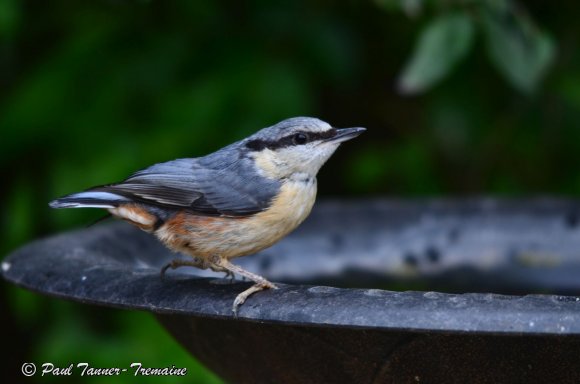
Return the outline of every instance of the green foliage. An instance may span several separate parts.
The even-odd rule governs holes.
[[[129,376],[133,374],[131,363],[141,363],[143,367],[158,368],[168,367],[187,368],[188,373],[185,377],[186,382],[216,384],[223,382],[206,370],[198,363],[192,360],[174,340],[165,332],[151,315],[138,312],[130,312],[115,316],[117,321],[113,322],[113,328],[105,333],[99,332],[87,326],[77,305],[59,303],[58,309],[66,314],[50,331],[43,339],[39,346],[35,361],[51,361],[57,366],[67,366],[71,358],[70,352],[75,350],[74,363],[84,362],[95,368],[106,368],[110,367],[127,368],[128,372],[119,376],[107,377],[86,377],[85,381],[91,383],[123,383],[134,379],[140,382],[163,383],[180,383],[184,381],[183,377],[162,376],[158,377],[141,376],[137,379]],[[78,349],[79,345],[91,346],[88,348]],[[58,383],[60,378],[48,378]]]
[[[457,63],[464,58],[473,44],[476,27],[482,31],[490,61],[513,87],[525,93],[531,93],[535,91],[555,57],[555,45],[549,35],[539,29],[522,9],[511,0],[473,0],[469,1],[430,1],[431,5],[442,9],[439,14],[432,19],[420,34],[412,56],[399,78],[399,90],[405,94],[415,94],[427,91],[449,74]],[[383,0],[377,2],[388,10],[401,10],[410,15],[415,16],[423,9],[423,3],[418,0]]]
[[[493,63],[502,74],[515,88],[528,93],[533,92],[553,61],[555,53],[555,45],[550,37],[536,28],[526,16],[517,13],[506,11],[494,12],[488,9],[482,16],[488,54]]]
[[[466,13],[445,13],[432,20],[422,32],[412,57],[401,76],[399,80],[399,89],[404,93],[409,94],[418,93],[428,89],[447,75],[453,68],[467,53],[473,41],[474,28],[471,19]]]
[[[9,36],[13,33],[15,29],[19,22],[18,18],[20,14],[18,7],[18,0],[0,0],[0,40]]]
[[[422,11],[423,5],[424,7],[425,0],[374,0],[378,5],[390,11],[402,11],[409,16],[415,16]]]

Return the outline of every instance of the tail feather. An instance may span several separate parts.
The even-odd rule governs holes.
[[[49,205],[52,208],[116,208],[120,203],[129,201],[127,198],[113,193],[100,191],[85,191],[68,195],[50,202]]]

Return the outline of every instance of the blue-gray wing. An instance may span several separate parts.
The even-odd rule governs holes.
[[[180,159],[155,165],[136,173],[121,183],[95,188],[117,194],[135,201],[158,206],[190,210],[201,214],[212,215],[247,216],[267,209],[276,195],[280,185],[278,181],[269,179],[259,176],[254,167],[251,159],[237,156],[226,156],[218,152],[202,158]]]

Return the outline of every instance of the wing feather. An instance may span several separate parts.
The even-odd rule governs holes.
[[[219,151],[203,158],[181,159],[159,164],[137,172],[121,183],[96,188],[92,190],[111,192],[143,203],[174,208],[183,208],[200,214],[242,216],[252,215],[267,208],[279,190],[280,182],[259,176],[250,158],[239,156],[233,158]]]

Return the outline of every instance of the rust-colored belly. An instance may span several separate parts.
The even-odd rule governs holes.
[[[160,240],[173,250],[190,254],[198,257],[207,258],[216,255],[230,259],[236,257],[252,254],[271,246],[296,228],[309,214],[313,205],[316,194],[316,181],[307,184],[300,182],[288,182],[283,185],[279,194],[269,209],[249,217],[213,217],[201,216],[184,211],[177,214],[158,229],[155,233]]]

